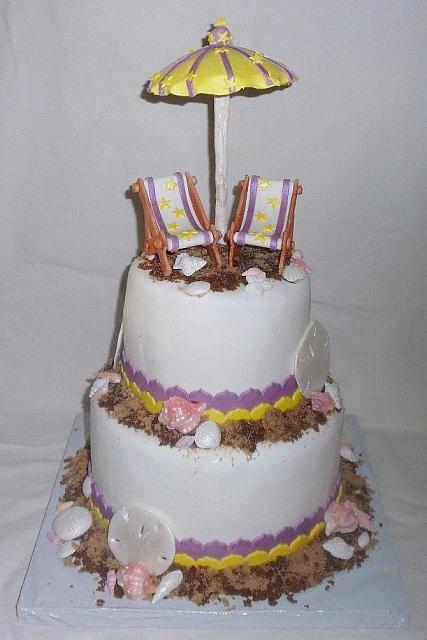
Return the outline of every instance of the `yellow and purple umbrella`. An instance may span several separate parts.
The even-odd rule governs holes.
[[[258,52],[234,45],[229,31],[223,19],[219,19],[208,34],[208,44],[196,50],[191,51],[152,76],[147,86],[147,91],[159,96],[166,96],[170,94],[192,98],[199,94],[214,95],[214,119],[215,177],[216,192],[215,223],[221,233],[225,233],[228,219],[227,202],[227,136],[229,101],[230,95],[246,88],[265,90],[275,87],[290,85],[299,78],[284,65]]]

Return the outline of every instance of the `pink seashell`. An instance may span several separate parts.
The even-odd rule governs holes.
[[[60,512],[64,511],[69,508],[73,505],[73,502],[71,501],[69,502],[59,502],[56,506],[55,512]]]
[[[170,429],[175,429],[185,435],[195,430],[200,423],[201,417],[206,408],[206,403],[191,402],[180,397],[174,396],[163,402],[163,408],[159,415],[159,422]]]
[[[106,583],[108,591],[111,596],[114,596],[114,590],[117,580],[116,572],[113,570],[109,570],[107,573],[106,579]]]
[[[346,501],[342,503],[333,502],[328,508],[325,513],[324,520],[326,524],[325,533],[328,537],[332,533],[338,532],[343,533],[348,533],[352,532],[359,526],[364,529],[371,530],[372,522],[371,516],[359,510],[356,504],[350,501]]]
[[[265,279],[266,277],[266,273],[262,270],[257,267],[252,267],[242,273],[243,276],[253,278],[261,279]]]
[[[122,587],[126,597],[132,600],[140,600],[154,593],[156,589],[155,585],[146,567],[139,561],[134,561],[117,572],[117,583]]]
[[[116,384],[121,382],[121,374],[113,371],[101,371],[103,370],[96,372],[93,377],[95,378],[99,378],[106,379],[110,382]]]
[[[293,250],[291,256],[290,263],[301,268],[305,273],[311,273],[312,271],[310,267],[305,263],[304,258],[302,251],[298,250]]]
[[[190,435],[184,435],[175,443],[175,447],[180,448],[187,448],[191,446],[195,441],[195,437]]]
[[[50,542],[56,545],[61,545],[65,542],[62,539],[51,531],[50,531],[48,532],[47,532],[46,536]]]
[[[327,392],[313,392],[311,395],[312,410],[321,412],[325,414],[335,409],[336,407],[335,403],[331,395]]]

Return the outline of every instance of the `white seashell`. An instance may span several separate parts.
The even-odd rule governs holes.
[[[85,498],[89,498],[91,496],[92,492],[92,480],[90,476],[86,476],[85,480],[83,481],[82,488],[82,492]]]
[[[340,410],[342,408],[341,397],[340,397],[338,385],[336,383],[332,383],[326,382],[325,385],[325,391],[329,393],[334,401],[336,408]]]
[[[203,281],[196,281],[186,284],[178,284],[178,288],[183,291],[186,295],[198,297],[202,297],[208,293],[210,289],[210,283]]]
[[[70,541],[83,535],[92,525],[92,516],[87,508],[79,506],[73,506],[60,512],[55,516],[52,526],[54,534],[65,541]]]
[[[269,280],[265,279],[257,278],[248,276],[247,279],[248,284],[245,287],[245,293],[251,297],[260,299],[264,295],[265,291],[271,288],[272,284]]]
[[[117,576],[115,571],[110,569],[107,573],[106,579],[106,583],[108,591],[111,596],[114,596],[114,591],[117,580]]]
[[[195,434],[195,442],[198,447],[205,449],[216,448],[220,445],[221,439],[221,432],[219,426],[213,421],[209,420],[200,424],[197,428]]]
[[[108,379],[104,378],[95,378],[95,379],[93,383],[89,392],[89,397],[91,400],[94,396],[100,389],[105,391],[105,393],[108,389]]]
[[[191,447],[195,440],[194,436],[188,435],[184,435],[175,443],[175,447],[180,448],[186,448]]]
[[[59,557],[60,558],[64,559],[75,553],[80,544],[81,543],[77,540],[69,540],[71,541],[66,541],[58,547],[58,551],[57,553]]]
[[[169,595],[171,592],[179,586],[183,579],[183,574],[181,570],[176,570],[171,572],[164,575],[161,580],[153,596],[152,601],[153,604]]]
[[[337,559],[348,560],[353,556],[354,552],[354,547],[347,544],[343,538],[336,536],[323,543],[322,547],[331,555]]]
[[[305,397],[310,398],[312,393],[323,389],[330,365],[329,337],[323,326],[317,321],[311,321],[298,347],[295,362],[295,377],[299,388]]]
[[[160,575],[166,571],[172,563],[175,553],[175,538],[167,524],[153,511],[149,508],[134,505],[130,507],[125,507],[115,512],[110,521],[108,533],[108,542],[110,549],[117,560],[125,566],[136,560],[141,561],[152,575]]]
[[[207,261],[199,257],[191,256],[187,253],[180,253],[176,258],[173,267],[173,269],[181,270],[184,275],[189,276],[201,269],[201,268],[207,264]]]
[[[287,281],[293,283],[304,279],[306,275],[305,271],[300,267],[296,265],[291,263],[285,267],[283,274],[283,278]]]
[[[359,535],[357,543],[358,543],[359,547],[363,548],[367,547],[370,542],[370,536],[368,532],[364,531]]]
[[[351,462],[357,462],[359,459],[352,446],[350,443],[342,443],[341,447],[340,452],[341,457]]]

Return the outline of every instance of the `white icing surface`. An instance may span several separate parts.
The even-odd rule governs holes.
[[[325,425],[321,425],[318,432],[310,430],[295,442],[270,444],[261,442],[252,457],[240,451],[226,447],[215,449],[182,449],[160,446],[157,439],[140,430],[121,425],[101,408],[96,400],[91,401],[91,450],[93,477],[106,500],[116,510],[125,505],[148,505],[160,513],[178,539],[193,537],[203,542],[218,539],[228,543],[240,537],[252,539],[263,533],[276,533],[285,526],[295,526],[321,506],[332,491],[336,478],[339,461],[343,412],[332,414]]]
[[[226,389],[239,393],[251,387],[261,389],[273,382],[282,382],[288,375],[293,374],[296,350],[309,323],[310,307],[310,278],[295,283],[273,280],[271,288],[265,291],[262,300],[245,295],[245,285],[234,291],[210,292],[204,297],[184,296],[174,282],[152,280],[146,271],[138,268],[138,258],[130,267],[124,309],[124,342],[125,352],[134,369],[141,370],[151,378],[158,379],[165,387],[178,385],[188,391],[202,388],[212,393],[217,393]]]

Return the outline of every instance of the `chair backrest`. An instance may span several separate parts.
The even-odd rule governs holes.
[[[197,239],[197,244],[208,245],[212,243],[212,234],[201,225],[191,199],[186,174],[177,171],[172,177],[156,178],[148,177],[144,179],[144,184],[157,226],[166,235],[169,250],[176,251],[184,246],[190,246]]]
[[[273,250],[281,248],[281,241],[288,217],[294,186],[294,182],[288,179],[278,180],[272,180],[254,175],[249,178],[245,205],[241,224],[235,239],[236,243],[240,245],[249,244],[254,244],[267,247]]]

